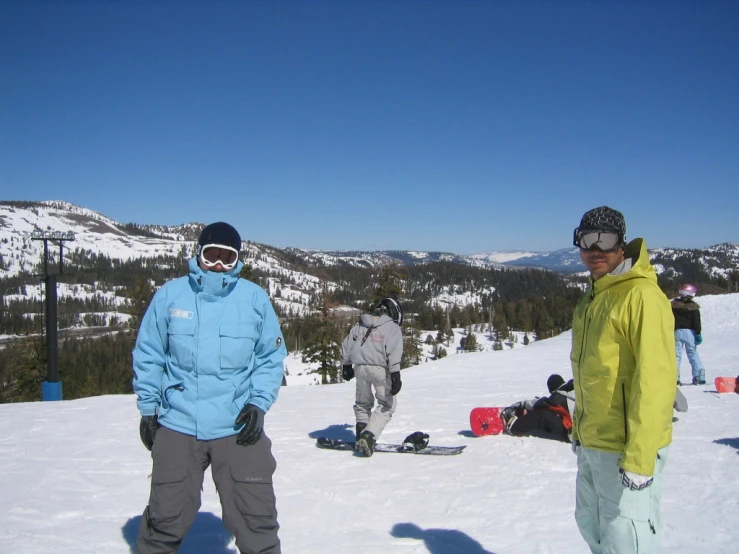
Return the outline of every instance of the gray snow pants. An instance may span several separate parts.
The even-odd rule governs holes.
[[[271,442],[265,434],[256,444],[247,447],[236,445],[236,435],[214,440],[199,440],[193,437],[160,426],[152,450],[153,466],[149,503],[143,514],[136,543],[136,554],[173,554],[177,552],[183,539],[196,517],[201,504],[201,493],[205,470],[210,464],[212,474],[220,499],[225,527],[235,536],[237,546],[243,554],[280,554],[276,505],[272,479],[276,464],[271,452]]]
[[[364,365],[355,366],[356,390],[356,396],[354,408],[357,423],[367,423],[365,430],[373,433],[376,438],[380,435],[392,417],[397,405],[397,400],[395,396],[390,395],[391,383],[389,372],[385,367]],[[379,406],[372,412],[375,397]],[[373,386],[375,391],[373,396]]]

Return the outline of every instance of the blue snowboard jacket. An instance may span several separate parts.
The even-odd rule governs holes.
[[[142,321],[133,354],[133,388],[138,398],[137,405],[142,416],[158,415],[158,422],[167,428],[205,440],[220,438],[238,433],[241,427],[234,424],[236,417],[245,404],[250,403],[267,412],[276,399],[283,379],[283,360],[287,353],[277,317],[264,290],[250,281],[237,277],[244,264],[240,261],[232,271],[221,273],[202,270],[194,257],[189,262],[190,275],[167,282],[154,296]]]

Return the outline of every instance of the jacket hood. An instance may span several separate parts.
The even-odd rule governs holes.
[[[360,320],[360,324],[362,327],[369,328],[370,326],[379,327],[393,321],[390,317],[385,314],[379,316],[374,316],[371,314],[367,313],[361,315]]]
[[[625,281],[633,279],[645,278],[657,284],[657,275],[654,267],[650,264],[649,257],[644,239],[638,238],[628,243],[625,248],[624,262],[617,267],[613,272],[607,274],[596,280],[590,277],[591,288],[594,293],[598,293]]]
[[[239,279],[239,274],[244,265],[240,260],[233,269],[227,272],[218,272],[206,271],[200,268],[197,257],[193,257],[188,261],[189,275],[189,281],[192,288],[195,292],[201,292],[215,296],[226,296],[236,285]]]

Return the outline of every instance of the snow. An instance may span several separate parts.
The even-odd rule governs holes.
[[[0,270],[0,276],[13,276],[24,270],[31,271],[37,260],[42,260],[44,248],[43,241],[31,239],[31,233],[36,230],[46,231],[51,230],[65,233],[72,232],[76,239],[64,243],[65,257],[71,251],[78,249],[99,254],[105,254],[121,260],[128,260],[141,257],[152,257],[164,253],[175,255],[182,251],[183,247],[192,248],[193,241],[181,241],[181,237],[171,234],[166,239],[159,239],[128,235],[116,227],[116,222],[97,212],[62,201],[45,201],[32,208],[26,209],[8,205],[0,205],[0,229],[7,230],[3,232],[5,240],[0,244],[0,253],[8,268]],[[49,249],[50,263],[58,264],[59,245],[50,242]]]
[[[469,256],[471,258],[500,263],[502,263],[519,260],[534,256],[541,255],[541,252],[527,252],[505,251],[501,252],[497,250],[492,252],[488,252],[473,254]]]
[[[342,552],[423,554],[587,554],[588,550],[577,529],[573,516],[576,461],[567,444],[540,439],[503,436],[476,438],[469,433],[469,410],[475,406],[502,405],[544,393],[547,375],[557,372],[569,379],[570,333],[512,349],[456,355],[405,370],[397,413],[382,436],[382,441],[398,441],[414,430],[429,432],[433,445],[468,445],[463,454],[452,457],[428,457],[379,453],[369,459],[315,448],[315,438],[322,435],[345,439],[352,437],[354,381],[337,386],[285,386],[265,421],[278,465],[275,480],[283,552],[307,554]],[[132,394],[58,402],[0,405],[0,553],[25,554],[47,551],[70,554],[131,552],[141,514],[147,502],[152,461],[138,437],[138,414]],[[716,394],[713,385],[681,387],[691,407],[674,426],[674,438],[664,476],[662,551],[674,554],[738,552],[739,528],[736,524],[739,477],[739,394]],[[704,342],[699,349],[709,377],[739,374],[737,338],[739,330],[739,294],[701,297]],[[186,554],[234,554],[236,550],[221,521],[219,502],[208,472],[199,516],[179,552]],[[683,356],[682,376],[691,374]]]
[[[495,289],[491,287],[487,287],[478,293],[472,293],[468,291],[463,291],[457,292],[457,289],[463,288],[456,285],[443,287],[443,292],[429,300],[429,305],[433,307],[442,307],[446,308],[455,305],[463,308],[469,305],[480,305],[482,295],[492,295]]]
[[[321,377],[315,371],[320,367],[320,363],[308,363],[302,362],[302,352],[293,350],[288,355],[284,363],[288,385],[320,385]],[[447,356],[460,355],[469,355],[469,353],[460,349],[460,340],[467,335],[469,329],[463,328],[452,328],[454,338],[438,345],[446,351]],[[422,369],[427,363],[434,363],[432,352],[435,345],[425,343],[426,337],[431,334],[432,340],[436,338],[438,331],[432,330],[424,330],[419,332],[421,353],[421,362],[417,369]],[[476,338],[479,351],[494,351],[494,338],[489,331],[479,331],[480,324],[472,327],[472,333]],[[524,347],[524,332],[511,331],[513,338],[502,341],[502,345],[504,349]],[[335,311],[343,311],[336,307]],[[487,324],[481,326],[487,329]],[[533,340],[530,334],[528,340]],[[361,313],[356,309],[357,314]]]

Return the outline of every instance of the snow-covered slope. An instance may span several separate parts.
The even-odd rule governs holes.
[[[449,458],[378,454],[369,459],[315,448],[315,436],[351,437],[354,383],[319,387],[285,386],[265,421],[279,466],[275,478],[283,552],[306,554],[342,553],[586,554],[589,550],[580,537],[573,518],[576,463],[568,445],[534,438],[471,437],[468,418],[472,406],[503,404],[545,393],[546,377],[555,371],[569,377],[569,333],[513,350],[456,355],[404,371],[398,411],[381,439],[400,440],[415,429],[428,432],[436,445],[467,444],[464,454]],[[91,398],[69,402],[0,405],[0,553],[27,554],[48,551],[63,554],[129,553],[148,494],[151,457],[138,440],[138,414],[133,396]],[[739,529],[736,525],[739,449],[739,394],[716,395],[712,386],[682,387],[691,407],[674,426],[674,439],[664,477],[662,549],[670,554],[735,553],[739,542]],[[710,383],[717,374],[738,374],[739,294],[701,297],[705,341],[700,348]],[[235,548],[220,519],[220,506],[211,481],[207,474],[201,511],[180,552],[184,554],[234,554]]]

